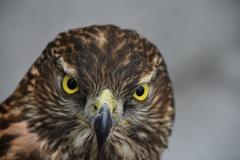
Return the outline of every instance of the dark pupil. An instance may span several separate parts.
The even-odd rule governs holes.
[[[143,86],[139,86],[136,90],[136,95],[138,96],[142,96],[144,93],[144,87]]]
[[[77,86],[77,84],[75,80],[73,79],[69,79],[67,83],[68,88],[72,90],[76,88]]]

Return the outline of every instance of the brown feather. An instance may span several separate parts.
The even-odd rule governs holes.
[[[97,147],[96,135],[91,123],[91,117],[96,114],[91,108],[95,100],[101,91],[107,88],[112,91],[117,103],[117,109],[113,113],[113,119],[117,121],[112,128],[105,144],[105,148],[102,159],[160,159],[163,152],[168,145],[168,139],[171,133],[175,114],[174,103],[174,98],[172,86],[164,59],[156,46],[132,30],[122,29],[116,26],[110,25],[94,25],[87,27],[74,29],[61,33],[52,41],[47,46],[41,55],[32,66],[15,91],[9,98],[0,105],[0,160],[25,159],[74,159],[98,159],[99,155]],[[71,75],[77,82],[80,87],[80,91],[70,96],[63,91],[61,84],[65,74]],[[132,95],[137,86],[142,83],[148,83],[150,92],[148,97],[145,101],[141,102],[135,100]]]

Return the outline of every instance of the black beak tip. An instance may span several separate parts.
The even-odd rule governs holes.
[[[99,151],[100,150],[102,150],[105,142],[108,136],[112,126],[112,120],[110,112],[109,107],[107,104],[103,104],[103,105],[100,110],[98,115],[95,120],[94,124],[94,128],[96,132],[97,142]]]

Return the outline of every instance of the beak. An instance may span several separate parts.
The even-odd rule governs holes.
[[[113,95],[110,90],[106,89],[104,89],[99,96],[95,104],[98,113],[97,114],[94,121],[94,127],[96,134],[97,142],[98,146],[99,154],[103,154],[104,149],[104,145],[107,138],[112,127],[113,119],[112,121],[112,116],[111,116],[116,107],[116,101]]]
[[[101,107],[99,111],[99,113],[95,120],[94,124],[94,128],[96,132],[97,140],[98,147],[99,151],[102,151],[104,144],[108,136],[112,126],[112,121],[111,114],[109,109],[109,105],[106,103],[104,103]]]

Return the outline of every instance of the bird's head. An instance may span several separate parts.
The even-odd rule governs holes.
[[[165,63],[158,49],[151,43],[132,30],[124,30],[112,25],[105,25],[101,26],[93,26],[77,29],[70,30],[59,34],[56,39],[49,43],[38,60],[33,65],[21,83],[20,91],[24,94],[25,98],[24,114],[29,123],[29,127],[32,131],[37,133],[40,139],[46,141],[49,148],[54,151],[60,149],[62,154],[66,158],[76,157],[83,158],[97,158],[97,157],[118,159],[158,159],[160,154],[167,145],[169,136],[171,132],[174,115],[174,109],[172,88]]]

